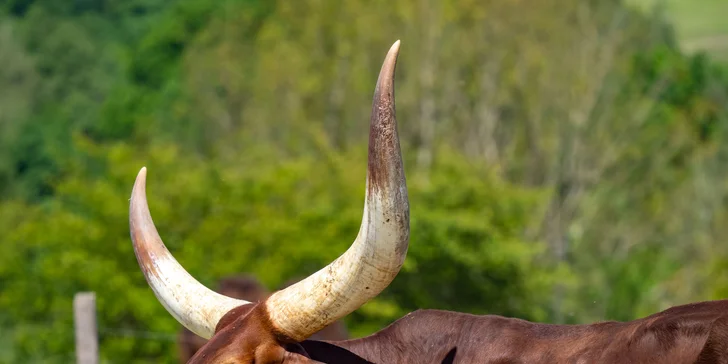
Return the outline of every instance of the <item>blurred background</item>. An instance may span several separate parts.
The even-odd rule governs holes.
[[[551,323],[586,323],[599,320],[628,320],[687,302],[728,297],[728,22],[728,2],[721,0],[541,0],[277,1],[267,0],[3,0],[0,7],[0,363],[69,363],[74,361],[73,296],[78,291],[96,291],[101,363],[176,363],[179,326],[157,301],[136,264],[128,231],[128,200],[137,171],[147,165],[150,208],[166,245],[193,276],[212,288],[222,276],[249,272],[269,288],[318,270],[345,250],[357,234],[363,207],[369,112],[375,81],[386,52],[396,39],[403,41],[396,76],[397,109],[411,204],[410,252],[401,273],[384,293],[344,320],[352,337],[370,334],[415,308],[434,308],[505,315]]]

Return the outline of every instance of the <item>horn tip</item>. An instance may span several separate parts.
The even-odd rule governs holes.
[[[138,173],[137,178],[137,182],[145,182],[147,173],[147,169],[146,166],[143,166]]]
[[[145,166],[143,167],[142,167],[138,173],[137,177],[132,190],[132,204],[134,199],[134,198],[138,193],[145,194],[145,190],[147,170]]]
[[[394,42],[394,43],[390,48],[387,58],[391,59],[391,62],[395,62],[399,52],[401,41],[400,43],[400,39]]]

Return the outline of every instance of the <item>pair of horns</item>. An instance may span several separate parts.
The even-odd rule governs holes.
[[[409,204],[395,116],[394,77],[399,45],[398,40],[390,49],[381,68],[374,94],[371,117],[365,202],[361,226],[357,237],[349,249],[326,267],[297,283],[273,294],[264,303],[274,328],[292,340],[301,341],[339,319],[354,311],[389,285],[401,268],[407,252],[409,236]],[[153,223],[146,199],[146,168],[142,168],[135,181],[130,202],[130,231],[136,257],[148,283],[161,303],[181,324],[204,338],[211,338],[220,319],[230,310],[250,302],[223,296],[207,288],[196,280],[177,262],[164,245]]]

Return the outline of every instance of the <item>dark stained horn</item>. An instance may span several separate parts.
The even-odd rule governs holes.
[[[358,236],[350,248],[332,263],[305,279],[283,290],[274,293],[265,303],[272,322],[279,331],[295,341],[301,341],[330,324],[352,312],[385,289],[399,272],[407,253],[409,237],[409,203],[395,115],[394,80],[396,63],[400,44],[397,40],[390,49],[383,63],[375,89],[371,114],[366,195],[362,222]]]

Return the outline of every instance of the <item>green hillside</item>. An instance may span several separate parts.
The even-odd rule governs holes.
[[[722,0],[629,0],[634,4],[649,10],[654,9],[656,4],[663,4],[667,16],[674,25],[680,38],[683,49],[690,52],[704,50],[719,58],[728,60],[728,1]]]

